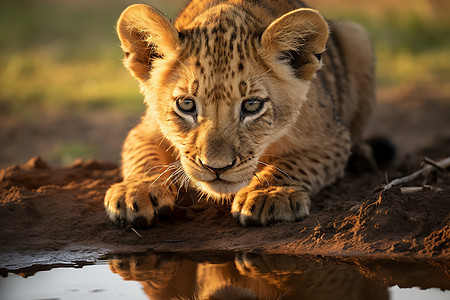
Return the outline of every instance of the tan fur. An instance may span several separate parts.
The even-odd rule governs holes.
[[[148,226],[157,214],[174,206],[178,190],[183,186],[198,189],[209,198],[232,201],[232,215],[244,226],[255,224],[265,225],[273,222],[299,220],[309,214],[310,199],[323,187],[342,175],[352,148],[360,148],[362,133],[371,113],[374,101],[373,55],[366,32],[355,24],[347,22],[326,22],[320,14],[299,1],[248,1],[244,0],[216,1],[193,0],[183,11],[173,25],[156,9],[143,5],[132,5],[123,12],[118,22],[118,32],[125,55],[124,64],[138,81],[148,107],[146,114],[139,125],[131,131],[124,145],[122,156],[124,181],[110,187],[105,198],[105,206],[110,220]]]
[[[290,256],[269,256],[252,253],[238,253],[232,261],[216,262],[196,262],[185,259],[177,259],[151,254],[144,256],[133,256],[125,258],[113,258],[108,261],[111,271],[119,275],[126,280],[139,281],[148,297],[153,300],[177,299],[182,300],[192,299],[199,300],[224,300],[289,299],[314,299],[318,300],[333,299],[378,300],[389,299],[389,293],[386,286],[364,277],[359,271],[352,266],[312,260]]]

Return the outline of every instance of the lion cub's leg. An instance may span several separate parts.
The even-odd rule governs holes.
[[[315,194],[324,186],[333,183],[337,177],[342,176],[350,153],[351,143],[349,134],[347,130],[342,130],[337,138],[328,140],[327,145],[312,147],[293,153],[286,158],[269,156],[266,161],[262,158],[261,171],[257,172],[249,185],[237,193],[232,205],[232,213],[236,220],[244,226],[249,226],[259,224],[264,225],[279,221],[294,221],[299,220],[309,215],[310,199]]]
[[[149,226],[156,215],[165,211],[172,209],[175,202],[176,194],[177,190],[173,182],[172,174],[180,168],[179,163],[175,162],[168,164],[171,160],[158,135],[151,132],[144,124],[140,124],[130,132],[124,144],[122,155],[123,165],[122,163],[123,182],[112,185],[106,193],[104,201],[104,205],[109,219],[120,224],[125,223],[143,227]]]

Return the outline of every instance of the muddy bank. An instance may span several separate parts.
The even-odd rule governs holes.
[[[160,251],[249,251],[298,255],[307,254],[329,256],[383,258],[416,258],[438,260],[448,260],[450,256],[450,235],[449,214],[450,176],[448,172],[434,172],[427,177],[427,187],[413,193],[404,194],[398,186],[382,193],[377,188],[386,181],[384,172],[358,174],[348,173],[344,178],[321,192],[313,201],[310,217],[300,222],[278,223],[270,226],[242,228],[232,219],[229,206],[197,201],[190,193],[181,195],[177,206],[170,217],[154,221],[153,228],[135,231],[131,229],[119,228],[110,223],[105,216],[103,205],[104,194],[110,185],[121,180],[119,170],[115,164],[97,161],[78,161],[66,168],[51,167],[39,158],[34,158],[22,165],[14,165],[0,170],[0,268],[15,269],[34,264],[44,264],[95,259],[106,253],[129,253],[149,250]],[[431,158],[437,160],[449,154],[450,140],[447,136],[434,142],[431,148],[420,150],[402,160],[395,169],[388,171],[390,178],[408,174],[419,168],[420,160],[423,155],[432,154]],[[407,185],[414,186],[423,186],[423,177]]]

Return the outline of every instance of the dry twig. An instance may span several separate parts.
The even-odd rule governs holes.
[[[435,162],[431,160],[429,158],[428,161],[424,160],[424,161],[428,163],[428,165],[417,171],[407,176],[395,179],[384,186],[383,191],[385,191],[391,188],[396,185],[406,183],[414,180],[424,174],[428,174],[433,168],[438,168],[436,169],[444,170],[450,166],[450,157],[448,157],[438,162]],[[429,161],[433,162],[431,164]]]
[[[136,236],[137,234],[140,238],[144,237],[138,232],[137,231],[137,230],[132,227],[129,228],[132,230],[135,234],[136,232]]]
[[[433,187],[428,185],[423,185],[425,186],[404,187],[401,187],[400,190],[401,194],[412,194],[417,192],[422,191],[425,189],[428,189],[432,191],[438,192],[442,192],[444,190],[442,189],[437,187]]]
[[[424,157],[423,159],[423,163],[425,163],[432,166],[441,171],[445,172],[445,168],[441,166],[436,162],[433,160],[427,157]]]

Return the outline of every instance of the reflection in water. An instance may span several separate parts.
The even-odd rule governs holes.
[[[96,263],[71,264],[70,269],[60,264],[42,266],[38,265],[15,270],[16,275],[10,277],[8,270],[0,269],[0,291],[0,299],[20,300],[29,299],[121,299],[125,296],[131,299],[211,299],[373,299],[409,300],[436,299],[449,299],[450,281],[450,265],[447,260],[400,261],[396,260],[366,260],[354,258],[323,258],[311,257],[305,258],[277,255],[264,255],[252,253],[222,253],[143,254],[118,256],[108,259],[109,270],[104,260]],[[401,289],[389,286],[397,286],[401,288],[417,287],[413,289]],[[85,264],[92,265],[85,268],[78,268]],[[427,288],[440,288],[446,292]]]
[[[127,280],[139,281],[143,286],[145,292],[151,300],[162,299],[272,299],[351,299],[378,300],[389,299],[389,294],[386,285],[367,278],[352,266],[311,259],[302,259],[295,257],[276,255],[260,255],[252,253],[241,253],[221,260],[197,261],[171,255],[150,254],[108,259],[110,269]]]

